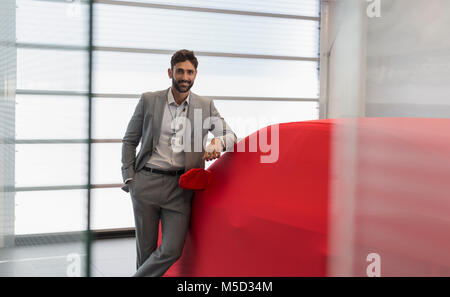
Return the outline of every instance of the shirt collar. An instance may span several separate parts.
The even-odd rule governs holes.
[[[174,105],[179,106],[176,102],[173,95],[172,90],[173,89],[169,88],[168,97],[168,103],[171,104],[176,104]],[[188,96],[186,99],[182,104],[188,105],[189,104],[190,96],[191,95],[190,90]]]

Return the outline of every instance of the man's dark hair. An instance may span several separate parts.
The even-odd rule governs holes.
[[[197,69],[198,63],[198,61],[194,54],[194,52],[189,50],[183,49],[174,53],[171,59],[171,68],[173,71],[173,67],[178,63],[183,62],[188,60],[194,65],[195,69]]]

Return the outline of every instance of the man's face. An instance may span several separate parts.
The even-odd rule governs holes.
[[[173,69],[168,69],[169,76],[172,80],[172,84],[177,91],[181,93],[185,93],[189,91],[192,86],[193,86],[197,71],[194,66],[191,62],[187,60],[188,61],[180,62],[174,65]]]

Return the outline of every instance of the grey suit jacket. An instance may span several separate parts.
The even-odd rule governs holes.
[[[122,140],[122,175],[124,183],[127,178],[133,178],[136,172],[143,168],[152,154],[159,140],[161,128],[162,118],[167,99],[169,89],[153,92],[147,92],[142,94],[127,128],[125,135]],[[233,133],[236,142],[236,137],[233,132],[220,115],[215,107],[212,99],[199,96],[191,92],[190,97],[190,101],[188,106],[187,117],[190,121],[190,130],[185,133],[191,133],[191,148],[190,152],[185,149],[185,171],[195,168],[204,168],[205,163],[202,159],[204,152],[204,145],[194,147],[194,142],[196,139],[202,143],[209,131],[212,131],[215,127],[209,124],[208,117],[218,117],[222,120],[223,134]],[[122,190],[129,192],[128,184],[124,184]],[[141,147],[139,152],[136,156],[136,148],[141,141]]]

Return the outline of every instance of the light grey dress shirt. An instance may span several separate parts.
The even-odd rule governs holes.
[[[179,138],[172,138],[175,134],[180,137],[184,134],[184,129],[188,126],[183,123],[187,120],[187,114],[189,103],[190,93],[184,102],[179,105],[175,100],[171,89],[169,89],[167,99],[167,104],[165,105],[159,141],[145,167],[155,168],[165,170],[176,170],[184,168],[185,160],[185,155],[183,150],[172,150],[173,146],[168,144],[181,140]],[[235,142],[235,135],[231,133],[224,135],[215,134],[213,130],[213,136],[220,139],[222,151],[226,142],[232,146]],[[220,124],[213,121],[219,121],[219,118],[212,118],[212,125],[218,125]],[[176,125],[172,126],[172,121],[176,119],[177,120]]]
[[[184,151],[174,150],[172,149],[175,142],[181,140],[175,136],[183,136],[186,125],[183,123],[187,118],[187,113],[190,96],[190,92],[186,100],[179,104],[177,104],[172,93],[171,89],[169,89],[167,101],[164,110],[159,141],[154,150],[145,167],[156,168],[166,170],[176,170],[184,168],[184,157],[185,159]],[[172,126],[172,121],[176,121],[176,125]]]

